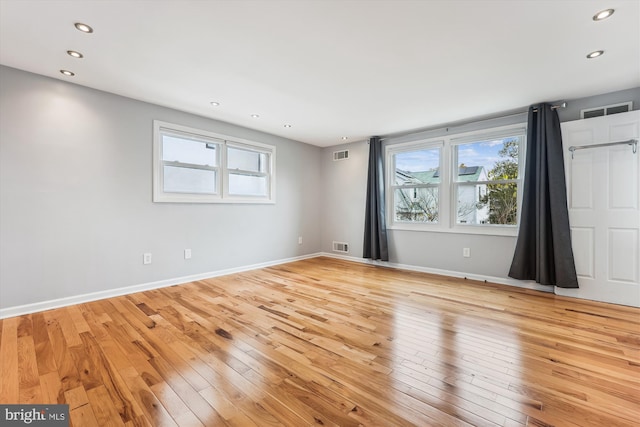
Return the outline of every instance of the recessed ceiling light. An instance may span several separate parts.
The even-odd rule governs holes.
[[[93,31],[92,27],[83,23],[75,23],[74,26],[80,31],[87,33],[92,33]]]
[[[293,126],[290,124],[285,124],[284,127],[286,128],[290,128]]]
[[[596,21],[600,21],[610,17],[614,12],[614,9],[607,9],[599,12],[593,16],[593,20]]]
[[[60,74],[61,72],[63,75],[71,77],[71,76],[75,76],[75,73],[72,72],[68,70],[60,70]]]
[[[218,102],[213,101],[209,103],[211,104],[210,105],[214,106],[218,106],[221,104]]]
[[[251,117],[254,118],[258,118],[261,117],[257,114],[252,114]]]
[[[340,138],[343,140],[348,140],[348,137],[344,136]]]
[[[596,58],[604,54],[604,51],[602,50],[598,50],[590,53],[586,56],[589,60],[590,59]]]
[[[68,55],[73,57],[76,58],[83,58],[83,54],[82,54],[79,52],[71,50],[68,50],[67,53]]]

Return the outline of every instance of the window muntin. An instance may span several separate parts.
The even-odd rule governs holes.
[[[439,189],[441,181],[440,165],[441,161],[441,148],[432,146],[396,152],[391,155],[392,170],[394,183],[391,187],[393,194],[393,222],[409,223],[439,223],[440,207]]]
[[[454,179],[454,191],[456,203],[456,224],[516,226],[518,221],[518,210],[520,179],[520,150],[524,136],[516,134],[455,145],[454,149],[458,172]]]
[[[154,121],[154,172],[153,201],[159,202],[232,203],[271,203],[275,201],[274,187],[275,179],[275,147],[255,142],[237,139],[228,139],[224,136],[200,130],[158,121]]]

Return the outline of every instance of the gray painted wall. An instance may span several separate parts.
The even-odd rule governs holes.
[[[507,276],[516,242],[516,237],[396,230],[388,230],[390,262],[412,266],[508,279]],[[338,240],[350,243],[350,256],[362,258],[362,251],[368,148],[366,140],[336,147],[325,148],[322,157],[322,171],[324,186],[324,206],[328,209],[323,216],[322,249],[326,252],[332,252],[332,240]],[[452,125],[384,138],[385,144],[393,144],[494,127],[526,122],[526,114]],[[558,111],[561,121],[578,120],[583,109],[629,101],[633,101],[633,109],[640,109],[640,87],[627,90],[575,100],[568,100],[568,108]],[[339,149],[350,149],[350,160],[333,162],[332,152]],[[462,255],[462,247],[470,247],[471,257],[465,259]]]
[[[356,257],[362,257],[365,201],[366,192],[369,144],[365,141],[324,148],[322,155],[322,175],[323,179],[322,196],[323,203],[321,245],[323,252],[332,252],[332,241],[350,243],[349,254],[340,254]],[[342,150],[349,149],[349,160],[333,161],[333,152]]]
[[[321,201],[318,196],[321,186],[320,148],[240,127],[5,67],[0,67],[0,308],[5,308],[283,259],[319,252],[320,246]],[[154,119],[175,123],[274,145],[277,149],[276,205],[152,204],[152,123]],[[152,265],[141,264],[144,251],[153,253]],[[184,248],[192,248],[194,258],[184,261]],[[298,235],[303,237],[303,244],[298,246]]]
[[[284,259],[323,251],[331,252],[333,240],[350,243],[350,256],[361,258],[368,149],[366,140],[323,149],[256,131],[44,77],[0,66],[0,309]],[[152,204],[152,121],[156,119],[277,146],[277,203],[273,205],[246,205]],[[388,233],[392,263],[505,278],[516,239],[505,237],[393,230]],[[579,109],[633,100],[635,110],[640,106],[640,87],[636,89],[571,101],[568,108],[559,113],[563,121],[578,119]],[[523,115],[416,132],[387,138],[387,144],[521,122]],[[332,152],[348,147],[350,160],[333,162]],[[153,252],[153,264],[142,265],[142,253]],[[462,258],[462,247],[471,247],[472,258]],[[193,250],[192,260],[182,259],[185,247]],[[303,236],[303,245],[297,245],[297,236]]]

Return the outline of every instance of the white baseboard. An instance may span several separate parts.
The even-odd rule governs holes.
[[[320,252],[306,255],[260,263],[246,266],[180,277],[130,286],[57,299],[18,306],[0,309],[0,319],[17,316],[78,304],[124,295],[143,291],[165,287],[221,276],[263,268],[316,257],[321,256]]]
[[[85,294],[1,309],[0,310],[0,319],[17,316],[78,304],[154,289],[216,277],[263,268],[316,257],[322,256],[372,265],[435,274],[439,275],[483,281],[548,292],[553,292],[553,287],[543,286],[531,281],[522,281],[506,278],[480,275],[402,264],[379,261],[324,252],[320,252],[301,256],[277,260],[245,266],[169,279]]]
[[[544,286],[532,281],[522,281],[508,278],[489,276],[452,271],[418,266],[394,263],[383,261],[375,261],[368,259],[354,257],[331,253],[324,252],[317,255],[355,262],[386,267],[434,274],[445,276],[460,278],[465,278],[473,280],[484,281],[540,291],[553,293],[554,288],[550,286]]]

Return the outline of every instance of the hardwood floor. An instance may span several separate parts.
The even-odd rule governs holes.
[[[326,258],[317,258],[303,261],[7,319],[0,321],[0,403],[68,403],[73,426],[306,426],[468,426],[633,426],[640,417],[640,309],[570,299],[523,289],[370,266]]]

